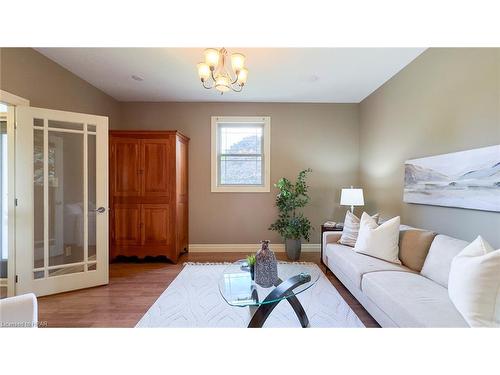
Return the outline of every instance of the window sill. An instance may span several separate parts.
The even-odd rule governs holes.
[[[270,187],[268,186],[212,186],[211,191],[213,193],[269,193],[270,191]]]

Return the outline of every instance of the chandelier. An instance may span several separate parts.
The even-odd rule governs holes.
[[[245,56],[239,53],[234,53],[230,55],[232,71],[226,65],[226,60],[229,54],[225,48],[218,49],[209,48],[204,51],[205,62],[197,63],[198,74],[204,88],[209,89],[215,88],[222,94],[230,90],[237,92],[241,92],[243,87],[247,81],[248,71],[244,66]]]

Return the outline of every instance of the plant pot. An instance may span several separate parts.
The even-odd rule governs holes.
[[[299,239],[285,239],[285,248],[288,259],[295,261],[299,259],[300,258],[301,250],[301,240]]]
[[[251,280],[254,281],[255,279],[255,266],[253,265],[249,265],[249,269],[251,277]]]

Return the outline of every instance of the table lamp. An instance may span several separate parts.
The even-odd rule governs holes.
[[[340,205],[347,206],[351,206],[351,213],[355,212],[354,211],[354,206],[363,206],[364,204],[363,189],[359,188],[353,188],[352,186],[349,188],[343,188],[341,191],[341,196]]]

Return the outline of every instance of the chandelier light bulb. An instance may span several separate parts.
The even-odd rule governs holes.
[[[226,92],[230,90],[229,82],[230,83],[228,76],[221,75],[216,77],[215,86],[216,89],[221,92]]]
[[[209,68],[213,70],[218,65],[220,57],[219,51],[216,49],[209,48],[204,51],[205,58],[205,62],[209,67]]]
[[[233,53],[231,56],[231,63],[233,70],[237,73],[244,68],[245,57],[243,54],[237,53]]]
[[[210,67],[205,63],[198,63],[197,66],[199,78],[203,81],[202,82],[207,80],[210,76]]]
[[[243,85],[246,83],[248,76],[248,70],[244,68],[242,68],[239,72],[238,74],[237,83],[241,85]]]

